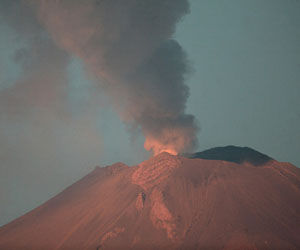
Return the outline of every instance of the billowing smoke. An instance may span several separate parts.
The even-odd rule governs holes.
[[[164,150],[173,153],[191,151],[196,147],[197,141],[196,137],[197,127],[194,117],[185,113],[185,106],[190,89],[184,83],[186,75],[189,71],[186,55],[182,48],[173,38],[176,23],[189,11],[188,0],[91,0],[87,1],[79,0],[42,0],[40,1],[31,1],[31,5],[35,8],[41,21],[58,45],[63,49],[81,58],[86,64],[91,72],[95,74],[110,96],[113,104],[121,116],[122,120],[134,128],[140,129],[146,138],[144,147],[156,154]]]

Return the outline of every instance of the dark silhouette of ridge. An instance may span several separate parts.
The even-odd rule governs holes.
[[[242,147],[234,146],[230,145],[230,146],[221,147],[217,147],[200,152],[188,155],[186,156],[189,158],[193,159],[198,158],[212,160],[220,160],[237,163],[240,164],[244,162],[248,162],[256,166],[260,166],[263,165],[271,160],[273,160],[272,158],[253,149],[248,147]]]

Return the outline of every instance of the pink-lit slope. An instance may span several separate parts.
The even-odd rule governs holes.
[[[300,169],[290,164],[271,160],[257,167],[247,162],[238,164],[233,162],[218,160],[190,159],[163,153],[133,167],[129,167],[121,163],[103,168],[98,167],[88,175],[33,211],[0,228],[0,249],[94,249],[241,249],[300,249]]]

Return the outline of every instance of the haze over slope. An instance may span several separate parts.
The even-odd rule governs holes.
[[[96,167],[94,171],[41,206],[16,220],[0,228],[0,249],[195,249],[300,249],[300,200],[300,170],[291,164],[278,162],[270,158],[262,164],[252,164],[248,160],[238,163],[222,160],[193,159],[162,153],[134,167],[119,163],[103,168]],[[243,153],[249,149],[234,148]],[[258,157],[259,153],[251,156]]]

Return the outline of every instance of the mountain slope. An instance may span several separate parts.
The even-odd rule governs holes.
[[[98,167],[88,175],[39,207],[10,223],[0,228],[0,249],[167,249],[300,249],[300,169],[288,163],[280,163],[270,158],[259,167],[248,161],[238,163],[221,160],[193,159],[163,153],[131,168],[121,163],[103,168]]]

